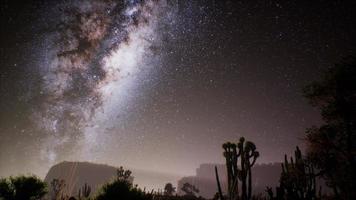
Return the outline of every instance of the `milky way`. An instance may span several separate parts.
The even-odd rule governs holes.
[[[125,109],[133,97],[132,91],[135,90],[135,85],[152,71],[153,64],[159,61],[158,49],[160,44],[157,23],[166,23],[172,13],[170,5],[163,1],[149,1],[141,2],[129,1],[122,3],[111,1],[78,1],[74,3],[67,3],[59,6],[62,15],[56,31],[51,36],[50,51],[45,51],[48,65],[42,65],[41,70],[43,81],[41,93],[42,103],[34,112],[34,118],[40,128],[49,134],[43,138],[41,153],[42,159],[52,164],[62,159],[80,159],[95,160],[95,153],[102,144],[102,134],[110,125],[111,118],[128,115]],[[124,116],[119,120],[125,120]],[[62,152],[59,156],[57,152]]]

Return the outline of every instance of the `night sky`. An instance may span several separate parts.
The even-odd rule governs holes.
[[[297,144],[303,146],[304,129],[320,123],[319,112],[308,105],[301,92],[304,85],[318,79],[322,71],[340,61],[342,57],[354,54],[356,45],[356,1],[336,1],[167,1],[163,0],[151,1],[82,0],[78,1],[28,1],[21,3],[11,0],[1,0],[0,7],[0,177],[22,173],[33,173],[43,177],[51,165],[64,160],[88,161],[182,175],[193,174],[200,163],[223,163],[221,144],[227,141],[237,141],[241,135],[255,143],[261,155],[258,161],[264,163],[280,161],[285,153],[291,153]]]

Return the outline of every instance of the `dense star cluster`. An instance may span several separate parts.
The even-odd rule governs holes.
[[[76,146],[82,138],[84,150],[92,149],[99,143],[97,136],[99,131],[92,127],[106,128],[101,126],[102,122],[110,119],[107,115],[112,112],[117,115],[121,112],[112,110],[123,104],[119,102],[127,96],[131,87],[135,83],[134,77],[148,70],[148,65],[144,62],[146,57],[152,56],[150,47],[157,41],[156,25],[164,15],[160,15],[157,7],[164,10],[164,5],[150,1],[142,2],[129,2],[125,3],[93,1],[79,1],[74,3],[66,3],[58,8],[63,12],[59,22],[56,26],[50,46],[42,52],[47,56],[49,65],[42,66],[40,72],[43,78],[41,86],[41,101],[40,108],[34,111],[34,118],[40,129],[50,133],[49,141],[44,141],[43,155],[52,162],[57,160],[58,150],[63,158],[67,157],[64,153],[65,149],[74,150],[67,145]],[[98,115],[98,110],[102,110],[105,116]]]
[[[0,175],[31,172],[44,176],[49,166],[63,160],[85,160],[170,173],[191,174],[200,163],[222,162],[221,143],[237,140],[241,135],[255,142],[261,155],[259,162],[273,162],[281,160],[284,153],[292,151],[296,145],[301,144],[306,128],[319,123],[318,112],[312,109],[303,98],[301,92],[303,85],[319,77],[320,72],[343,57],[351,54],[355,51],[356,19],[353,9],[355,2],[293,1],[231,1],[117,0],[37,1],[19,4],[15,1],[4,0],[0,3],[1,21],[0,54],[1,69],[0,80]]]

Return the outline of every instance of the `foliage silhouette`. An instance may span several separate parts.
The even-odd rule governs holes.
[[[176,188],[174,187],[173,187],[172,183],[167,183],[164,188],[164,195],[171,196],[175,193]]]
[[[124,170],[124,169],[121,165],[117,171],[117,179],[122,180],[130,181],[129,180],[132,173],[130,170]]]
[[[327,184],[332,187],[337,198],[346,199],[356,199],[356,142],[356,60],[354,56],[350,58],[345,58],[343,62],[329,69],[324,75],[322,80],[310,84],[304,88],[304,94],[311,104],[313,106],[320,109],[324,124],[318,127],[313,127],[307,130],[307,134],[306,138],[307,144],[307,155],[310,160],[320,171],[323,178],[327,180]]]
[[[136,187],[133,187],[132,184],[127,181],[118,179],[109,184],[104,185],[99,193],[96,197],[95,199],[98,200],[121,200],[119,199],[128,200],[152,200],[151,195],[145,193]]]
[[[185,196],[190,197],[197,197],[195,196],[199,193],[199,189],[193,185],[187,182],[185,183],[184,183],[181,189],[185,194]]]
[[[95,199],[98,200],[121,200],[119,199],[126,200],[150,200],[152,199],[152,195],[146,193],[140,189],[136,186],[134,187],[132,183],[130,181],[131,171],[129,170],[124,170],[123,167],[120,167],[117,172],[117,177],[113,182],[105,184],[101,189],[97,195]]]
[[[35,176],[20,176],[16,177],[4,178],[0,179],[0,199],[3,200],[34,200],[41,199],[47,192],[47,188],[46,183],[45,183],[41,180]]]

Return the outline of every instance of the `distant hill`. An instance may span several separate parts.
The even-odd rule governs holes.
[[[184,177],[178,181],[178,194],[184,194],[181,190],[183,184],[187,182],[192,184],[196,186],[200,190],[199,195],[205,198],[212,198],[217,191],[217,185],[216,183],[214,167],[217,166],[221,184],[223,190],[226,194],[227,188],[227,179],[226,166],[223,164],[201,164],[199,168],[196,169],[196,176]],[[253,191],[255,194],[264,193],[266,186],[275,187],[279,184],[278,183],[281,171],[281,163],[274,163],[272,164],[256,164],[252,169],[252,177]]]
[[[65,194],[70,195],[77,195],[79,189],[86,183],[91,186],[92,190],[92,195],[102,185],[110,181],[116,177],[116,172],[117,168],[112,166],[102,164],[98,164],[87,162],[69,162],[65,161],[55,165],[51,167],[47,174],[45,178],[45,182],[47,182],[50,188],[50,182],[54,179],[58,179],[65,180],[66,183]],[[164,188],[165,183],[170,182],[175,184],[180,177],[175,175],[146,171],[145,170],[129,169],[132,171],[133,179],[134,184],[138,184],[140,188],[145,188],[148,190],[155,189],[155,190]]]
[[[70,195],[76,195],[79,188],[83,186],[86,183],[92,187],[92,191],[96,191],[97,188],[115,178],[117,168],[110,166],[101,164],[97,164],[86,162],[62,162],[51,167],[47,174],[45,178],[45,183],[46,181],[51,188],[50,182],[55,179],[65,180],[66,186],[65,190],[65,194]]]

